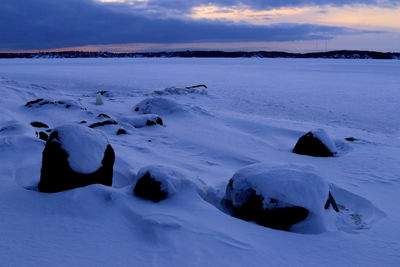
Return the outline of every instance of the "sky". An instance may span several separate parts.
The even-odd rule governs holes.
[[[249,51],[260,50],[298,52],[321,51],[345,49],[358,50],[372,50],[386,52],[400,51],[400,0],[252,0],[223,0],[217,1],[193,0],[0,0],[0,51],[75,50],[125,52],[144,51],[195,50],[242,50]]]

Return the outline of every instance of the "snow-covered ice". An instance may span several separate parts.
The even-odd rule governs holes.
[[[398,61],[305,59],[188,59],[178,58],[126,59],[4,59],[0,61],[0,205],[0,265],[11,266],[283,266],[396,266],[400,264],[400,195],[400,126],[398,118],[400,111],[400,84],[399,65]],[[107,114],[116,123],[87,129],[107,138],[115,152],[113,186],[93,185],[53,194],[47,194],[25,189],[37,185],[40,177],[41,159],[45,142],[39,139],[30,123],[38,120],[53,129],[66,124],[83,127],[107,120],[97,114]],[[280,192],[287,192],[287,202],[298,201],[323,215],[305,219],[323,222],[323,226],[298,224],[292,232],[279,231],[235,218],[224,212],[221,203],[229,179],[240,170],[244,178],[250,165],[257,166],[259,172],[272,174],[277,167],[278,176],[290,178],[293,173],[310,174],[304,184],[295,179]],[[157,203],[134,196],[134,185],[143,170],[160,171],[158,175],[172,181],[188,181],[189,186],[176,182],[173,196]],[[323,129],[337,152],[335,157],[327,158],[308,157],[291,152],[299,137],[313,129]],[[322,209],[328,189],[332,193],[340,209],[339,213]],[[84,162],[80,155],[73,155],[80,167],[85,161],[85,172],[96,168],[89,154]],[[162,117],[163,127],[145,126],[141,118]],[[50,104],[25,106],[26,102],[42,98]],[[96,105],[96,95],[101,91],[104,105]],[[289,171],[278,166],[309,166]],[[292,199],[294,190],[303,191],[302,198]],[[207,88],[186,89],[196,84],[206,84]],[[116,135],[119,128],[123,128],[130,134]],[[259,176],[263,190],[271,190]],[[176,170],[183,175],[174,176],[168,170]],[[345,141],[346,137],[355,137],[354,142]],[[75,149],[73,144],[68,150],[73,154]]]

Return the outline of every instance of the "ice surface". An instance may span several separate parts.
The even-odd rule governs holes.
[[[399,63],[395,61],[361,60],[290,59],[24,59],[0,60],[0,192],[0,265],[11,266],[269,266],[398,266],[400,261],[399,159],[400,151],[400,125],[398,120],[400,97]],[[324,211],[323,221],[317,214],[294,226],[294,233],[274,230],[234,218],[221,211],[219,205],[229,179],[239,170],[260,162],[273,166],[292,165],[314,167],[306,170],[276,170],[280,176],[309,173],[322,177],[328,182],[341,212]],[[54,129],[65,124],[88,125],[97,121],[99,113],[105,113],[120,124],[116,127],[106,126],[88,130],[107,137],[116,154],[112,188],[96,185],[53,194],[45,194],[27,189],[36,186],[40,177],[41,158],[45,143],[37,138],[29,122],[40,121]],[[158,165],[177,170],[197,185],[177,191],[172,197],[156,204],[134,196],[133,191],[138,171],[144,167]],[[300,157],[290,152],[299,137],[310,129],[324,129],[333,141],[340,157],[324,158]],[[166,122],[164,127],[148,127],[136,128],[123,119],[143,115],[131,109],[140,103],[147,113],[158,114]],[[310,194],[294,199],[318,211],[324,207],[312,201],[320,202],[327,185],[317,183]],[[84,165],[76,153],[77,165],[87,171],[96,169],[104,152],[87,147],[96,158],[86,157]],[[63,105],[47,105],[36,108],[25,107],[25,103],[40,98],[73,103],[77,108],[67,108]],[[197,84],[207,84],[207,94],[195,93],[172,89]],[[295,179],[293,184],[281,189],[278,180],[273,183],[280,192],[305,190],[304,184]],[[103,97],[105,105],[95,105],[96,92],[107,90]],[[85,144],[69,141],[71,153],[82,150]],[[129,135],[115,135],[119,127],[126,129]],[[350,136],[357,138],[355,142],[343,141]],[[101,146],[105,149],[106,144],[98,135]],[[162,175],[172,176],[162,168]],[[160,91],[162,96],[155,96],[154,91]]]

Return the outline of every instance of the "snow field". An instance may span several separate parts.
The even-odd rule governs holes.
[[[0,203],[1,221],[0,257],[7,266],[33,265],[58,266],[74,265],[87,266],[170,266],[241,266],[245,265],[298,266],[322,265],[333,266],[396,266],[400,261],[400,234],[397,229],[400,218],[398,204],[400,139],[397,117],[399,94],[396,62],[328,60],[274,60],[244,59],[231,60],[169,59],[74,59],[76,60],[5,60],[0,62],[0,88],[4,97],[0,99]],[[311,174],[318,173],[325,181],[313,198],[295,199],[314,209],[314,201],[321,198],[327,184],[341,210],[338,214],[327,214],[322,227],[311,234],[308,227],[298,224],[295,233],[273,230],[234,218],[221,211],[220,203],[229,179],[239,170],[258,162],[272,167],[286,165],[309,166]],[[101,113],[107,114],[119,124],[96,127],[93,131],[106,136],[116,153],[113,187],[94,185],[54,194],[46,194],[24,189],[37,184],[40,176],[41,154],[45,143],[38,139],[30,122],[39,120],[52,128],[87,121],[86,125],[104,120],[96,116]],[[133,188],[140,169],[159,164],[177,170],[195,186],[183,187],[171,197],[156,204],[133,196]],[[332,139],[338,155],[333,158],[316,158],[290,153],[298,138],[310,130],[323,128]],[[145,108],[146,113],[160,115],[165,125],[136,128],[124,118],[135,118],[143,115],[133,109],[139,106]],[[47,105],[31,108],[23,106],[27,102],[39,98],[74,103],[77,108],[67,108],[63,105]],[[207,94],[196,91],[183,94],[181,90],[163,90],[172,86],[180,88],[201,83],[208,84]],[[95,106],[96,94],[100,89],[108,92],[102,96],[105,105]],[[128,135],[115,135],[120,126],[127,130]],[[356,137],[354,142],[344,141],[345,137]],[[279,173],[287,178],[288,172]]]

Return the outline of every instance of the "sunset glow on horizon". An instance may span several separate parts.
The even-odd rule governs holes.
[[[400,0],[360,0],[348,1],[344,4],[328,0],[321,4],[314,0],[270,1],[247,1],[225,0],[214,2],[206,1],[162,0],[67,0],[56,4],[49,0],[24,0],[25,5],[12,0],[4,0],[4,8],[0,8],[0,20],[3,25],[18,25],[19,36],[12,27],[1,27],[0,34],[6,37],[0,40],[0,51],[63,50],[77,49],[95,51],[122,51],[126,52],[139,51],[190,49],[249,50],[276,50],[300,52],[343,49],[389,51],[400,51]],[[30,8],[32,14],[26,14],[25,6]],[[49,11],[41,14],[41,8]]]

